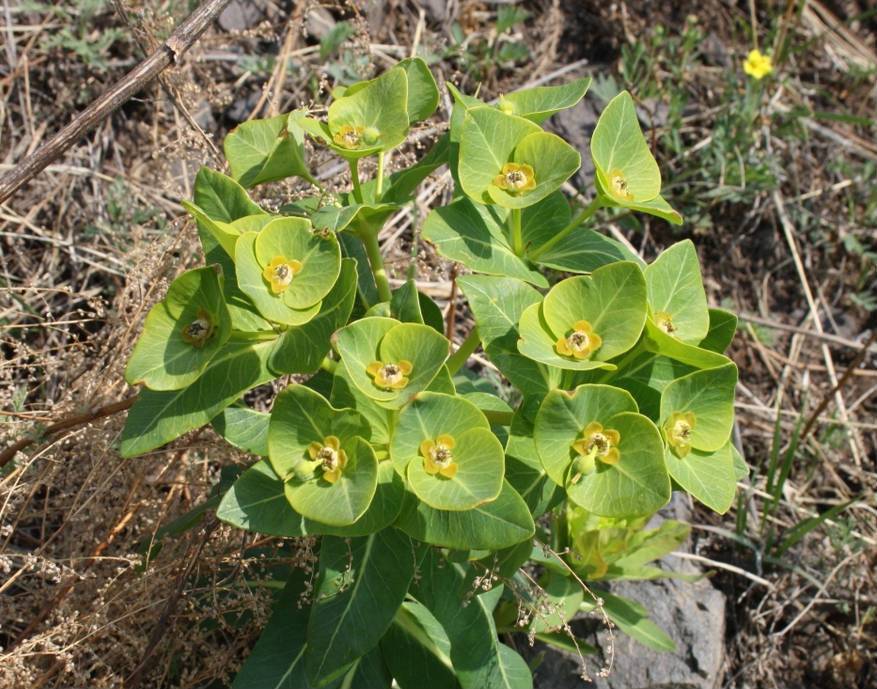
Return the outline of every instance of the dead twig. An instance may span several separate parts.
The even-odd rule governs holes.
[[[816,409],[812,412],[803,429],[800,436],[800,441],[804,440],[817,422],[821,414],[827,407],[833,397],[835,397],[844,386],[865,357],[870,347],[877,339],[877,329],[871,335],[867,342],[847,368],[835,386],[827,393],[823,397]]]
[[[205,0],[159,47],[154,53],[131,71],[46,143],[22,161],[12,170],[0,178],[0,203],[6,201],[20,188],[58,158],[87,132],[103,121],[108,116],[155,79],[164,69],[178,62],[230,0]]]
[[[45,428],[39,436],[24,437],[15,442],[0,452],[0,469],[4,466],[20,451],[28,447],[43,437],[84,425],[98,419],[114,415],[131,407],[137,399],[137,394],[127,398],[98,408],[89,412],[69,416]]]

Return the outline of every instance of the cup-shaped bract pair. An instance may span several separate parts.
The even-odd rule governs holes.
[[[126,370],[126,380],[131,384],[143,384],[153,390],[165,391],[182,389],[197,380],[207,367],[214,356],[230,338],[231,320],[222,294],[222,278],[216,265],[184,272],[171,285],[164,300],[153,306],[146,318],[143,331],[130,357]]]
[[[611,517],[623,517],[641,515],[653,512],[670,500],[670,484],[663,458],[663,445],[659,431],[652,421],[639,413],[636,403],[628,392],[608,385],[588,384],[577,387],[574,391],[553,390],[545,397],[536,416],[534,436],[537,451],[547,475],[558,484],[564,487],[573,502],[596,514]]]
[[[302,385],[292,385],[278,395],[271,414],[268,432],[268,446],[269,460],[275,473],[284,481],[284,492],[293,509],[301,515],[325,524],[338,526],[352,524],[368,509],[376,490],[378,478],[378,464],[373,450],[369,443],[370,429],[366,419],[353,409],[335,409],[318,393]]]
[[[738,374],[735,364],[731,363],[720,367],[692,372],[673,381],[666,386],[661,396],[659,425],[666,445],[665,459],[668,470],[675,481],[687,491],[710,508],[721,513],[727,511],[733,502],[736,486],[734,459],[730,438],[734,417],[734,397]]]
[[[443,393],[423,392],[401,410],[389,451],[396,471],[407,479],[411,489],[424,503],[436,509],[454,511],[467,510],[496,499],[502,488],[504,469],[504,454],[502,446],[493,433],[485,416],[474,404],[460,397]]]
[[[237,240],[235,246],[235,265],[239,287],[250,299],[261,314],[268,320],[285,325],[302,325],[310,320],[319,312],[322,300],[334,285],[341,268],[341,254],[337,239],[333,233],[314,231],[309,220],[301,218],[282,217],[273,219],[257,232],[244,232]]]
[[[438,101],[438,91],[434,78],[423,60],[411,57],[374,79],[357,83],[345,89],[336,89],[337,97],[329,107],[326,124],[307,117],[301,111],[292,114],[292,120],[310,134],[324,142],[339,155],[349,160],[353,160],[391,150],[403,142],[412,123],[426,118],[434,111]]]
[[[412,323],[401,323],[395,319],[383,317],[366,317],[341,329],[334,335],[335,345],[350,381],[365,395],[386,409],[399,409],[431,383],[447,358],[449,342],[430,326]]]
[[[595,181],[604,205],[624,207],[658,216],[674,224],[682,224],[682,216],[673,209],[660,194],[661,188],[661,177],[658,165],[650,150],[638,122],[633,99],[627,91],[622,91],[609,102],[601,114],[590,142],[591,155],[595,168]]]
[[[700,270],[700,265],[694,244],[688,239],[675,244],[661,253],[644,271],[648,294],[650,324],[669,336],[686,344],[698,345],[706,336],[710,327],[710,315]]]
[[[646,317],[646,284],[641,270],[635,263],[620,261],[597,269],[589,276],[572,277],[557,283],[540,303],[529,306],[522,314],[519,325],[520,338],[518,345],[519,352],[528,358],[559,368],[571,370],[586,370],[600,368],[612,370],[616,367],[607,362],[632,348],[640,337]]]
[[[246,188],[265,183],[297,176],[315,183],[305,160],[304,131],[295,119],[286,114],[269,118],[252,120],[242,123],[231,131],[224,140],[224,151],[233,178]]]
[[[580,154],[560,137],[544,131],[530,120],[485,105],[468,109],[461,128],[458,170],[460,183],[464,192],[476,202],[518,209],[533,205],[555,191],[579,169],[581,162]]]

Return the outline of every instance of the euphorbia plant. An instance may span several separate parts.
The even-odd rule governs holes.
[[[659,169],[641,133],[630,94],[622,92],[605,107],[591,141],[596,190],[590,204],[576,211],[560,190],[580,166],[580,152],[540,126],[550,115],[582,99],[590,80],[508,94],[495,107],[451,88],[454,104],[449,131],[423,160],[386,176],[387,158],[406,140],[412,123],[431,117],[438,102],[438,87],[424,62],[411,58],[371,80],[336,89],[325,122],[304,111],[241,125],[224,142],[231,176],[203,168],[187,208],[197,222],[207,266],[182,274],[151,312],[129,362],[128,380],[144,386],[129,416],[120,447],[125,456],[141,455],[209,422],[231,444],[261,458],[222,489],[216,515],[234,526],[279,537],[315,537],[319,560],[312,593],[301,571],[287,571],[274,614],[234,686],[346,687],[529,687],[528,665],[497,634],[515,629],[564,646],[557,632],[574,613],[597,605],[583,595],[582,580],[660,576],[648,563],[678,545],[687,532],[678,524],[646,530],[646,520],[681,489],[720,513],[731,507],[736,479],[746,468],[730,441],[736,368],[723,354],[735,331],[734,315],[708,307],[693,244],[680,241],[647,265],[624,245],[586,226],[599,209],[623,208],[682,222],[662,196]],[[457,186],[451,204],[430,211],[421,232],[443,256],[470,271],[457,280],[476,322],[467,339],[456,348],[445,338],[441,310],[409,280],[391,291],[377,237],[386,219],[410,202],[419,183],[443,164],[449,166]],[[317,186],[305,157],[307,137],[348,161],[352,182],[350,192],[319,191],[269,214],[250,198],[247,188],[295,176]],[[636,604],[605,594],[601,604],[606,615],[646,643],[667,648],[667,638],[635,621],[645,614]],[[255,387],[289,374],[297,377],[274,398],[270,415],[247,407],[242,396]],[[495,388],[465,364],[479,345],[507,384]],[[375,157],[377,173],[364,182],[362,162]],[[546,593],[529,586],[536,576]]]

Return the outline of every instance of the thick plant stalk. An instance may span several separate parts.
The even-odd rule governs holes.
[[[565,227],[560,230],[556,235],[532,252],[530,256],[531,260],[536,260],[565,238],[574,230],[581,225],[593,215],[598,210],[604,206],[602,198],[599,195],[594,198],[590,204]]]
[[[5,202],[20,188],[58,158],[93,128],[156,78],[164,69],[178,62],[230,0],[207,0],[193,12],[153,54],[148,57],[41,147],[0,178],[0,203]]]
[[[377,232],[370,229],[364,229],[359,235],[365,247],[374,277],[380,301],[383,302],[388,302],[392,299],[392,294],[377,236]]]
[[[510,210],[509,221],[513,251],[518,256],[523,256],[524,250],[522,232],[522,211],[518,208],[514,208]]]

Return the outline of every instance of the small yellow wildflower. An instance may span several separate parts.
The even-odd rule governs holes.
[[[533,189],[536,185],[535,174],[532,166],[527,164],[507,163],[502,168],[500,172],[494,179],[494,185],[509,192],[521,192]]]
[[[420,453],[424,460],[425,471],[430,475],[438,475],[451,479],[457,474],[458,466],[454,460],[452,451],[455,446],[455,440],[451,435],[440,435],[434,440],[424,440],[420,446]]]
[[[666,312],[657,312],[654,316],[654,322],[661,330],[670,335],[672,335],[677,329],[673,322],[671,315]]]
[[[620,452],[618,448],[621,437],[617,430],[605,428],[598,422],[590,422],[585,428],[581,437],[572,444],[572,448],[577,452],[579,456],[574,463],[574,475],[571,483],[576,483],[583,475],[587,475],[596,470],[596,462],[599,461],[610,466],[618,463],[620,459]]]
[[[678,457],[683,458],[688,455],[691,449],[691,436],[696,424],[696,418],[694,412],[674,412],[665,423],[663,427],[664,433],[668,443],[673,451]]]
[[[757,80],[761,80],[773,72],[773,68],[771,56],[762,54],[758,49],[754,49],[748,53],[746,60],[742,63],[745,73]]]
[[[294,276],[301,271],[302,265],[300,261],[293,259],[288,259],[282,256],[275,256],[263,270],[263,277],[268,283],[273,294],[278,295],[282,293],[288,288],[292,281]]]
[[[613,169],[609,174],[609,190],[611,194],[621,201],[634,201],[633,195],[629,190],[628,182],[623,172],[619,169]]]
[[[402,360],[397,363],[385,363],[378,361],[370,363],[365,371],[374,379],[374,384],[378,387],[388,390],[398,390],[403,388],[408,384],[409,380],[408,376],[411,372],[413,368],[412,363],[406,360]]]
[[[555,348],[558,354],[579,359],[586,359],[602,345],[602,340],[600,336],[594,332],[593,328],[589,322],[584,319],[573,324],[571,334],[564,338],[560,338],[556,343]]]
[[[340,147],[348,149],[354,149],[359,148],[364,136],[364,128],[360,126],[344,125],[333,135],[333,141]]]
[[[214,325],[210,314],[203,309],[198,309],[195,319],[182,329],[181,334],[182,339],[187,343],[198,349],[202,348],[214,332]]]
[[[340,477],[347,463],[347,457],[345,452],[340,446],[340,441],[338,437],[330,435],[324,438],[322,443],[315,441],[310,444],[308,448],[308,453],[312,460],[320,462],[323,472],[321,477],[331,484],[336,483]]]

